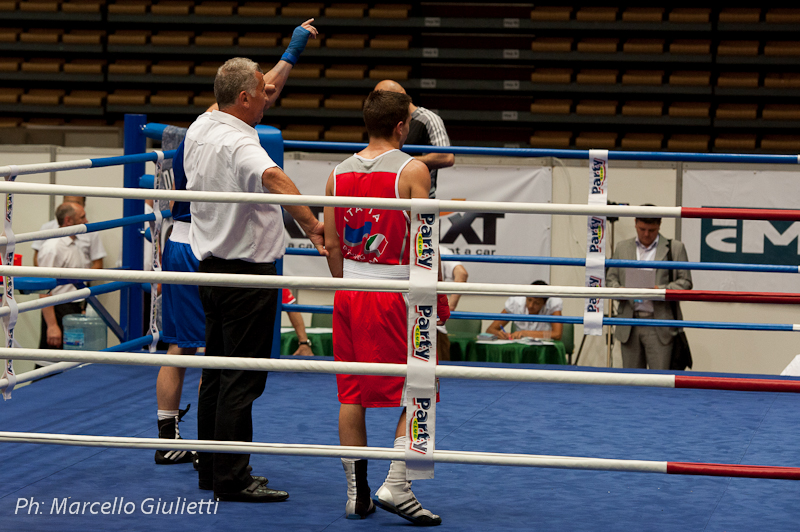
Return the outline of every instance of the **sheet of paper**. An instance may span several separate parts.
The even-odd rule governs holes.
[[[625,277],[625,287],[630,288],[654,288],[656,285],[656,269],[648,269],[626,268]]]

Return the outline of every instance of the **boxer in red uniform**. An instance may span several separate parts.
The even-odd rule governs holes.
[[[410,99],[407,95],[385,91],[373,91],[365,101],[363,112],[369,139],[368,146],[336,167],[327,181],[326,195],[389,198],[429,198],[430,176],[425,164],[400,151],[408,134],[410,118],[409,107]],[[400,280],[409,278],[409,218],[407,212],[394,210],[325,207],[325,245],[329,253],[328,262],[332,276],[356,279],[387,279]],[[354,362],[407,363],[407,307],[403,294],[348,291],[339,290],[335,295],[333,321],[334,356],[336,360]],[[422,508],[410,488],[404,461],[393,461],[386,480],[371,500],[367,477],[367,460],[342,459],[348,483],[347,519],[362,519],[376,510],[373,503],[418,525],[433,526],[441,524],[441,518]],[[337,375],[338,397],[341,403],[339,419],[340,444],[344,446],[367,446],[365,420],[366,408],[402,406],[403,377]],[[406,442],[404,408],[395,431],[395,448],[404,450]],[[441,324],[450,315],[444,295],[438,306]]]

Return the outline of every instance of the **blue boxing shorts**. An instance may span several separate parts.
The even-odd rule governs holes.
[[[162,341],[183,348],[205,347],[205,316],[197,285],[162,284]],[[162,270],[167,271],[196,273],[199,269],[199,262],[194,255],[188,242],[188,232],[189,224],[184,222],[175,222],[172,235],[165,245],[162,256]]]

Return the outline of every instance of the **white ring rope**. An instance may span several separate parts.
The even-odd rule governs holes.
[[[167,366],[218,369],[226,369],[362,375],[376,375],[406,377],[407,364],[366,363],[317,360],[269,359],[206,356],[200,357],[190,357],[178,355],[82,351],[68,351],[44,349],[15,348],[11,349],[0,349],[0,355],[23,360],[45,360],[73,362],[146,366]],[[506,368],[474,367],[451,365],[436,365],[436,377],[478,380],[631,386],[642,386],[672,388],[675,384],[675,375],[665,374],[620,373]]]
[[[383,292],[408,292],[409,281],[329,278],[317,277],[174,272],[159,272],[132,270],[69,269],[19,266],[0,266],[0,274],[18,277],[120,281],[148,283],[155,282],[170,284],[259,288],[310,288],[326,290],[376,291]],[[623,299],[665,300],[666,289],[622,288],[592,288],[571,286],[527,285],[480,283],[437,282],[437,293],[495,295],[527,295],[535,297],[562,297],[573,298],[596,297]]]
[[[18,304],[18,312],[21,313],[45,308],[56,305],[70,302],[89,297],[92,295],[90,288],[83,288],[61,294],[48,296],[43,298],[39,298]],[[0,307],[0,317],[7,316],[10,312],[9,307]]]
[[[157,438],[139,438],[38,433],[0,432],[0,442],[48,444],[116,448],[193,450],[212,453],[262,454],[272,455],[305,456],[383,460],[403,460],[405,451],[385,448],[340,446],[336,445],[267,443],[261,442],[241,442],[177,439],[168,441]],[[434,450],[433,460],[440,463],[573,469],[663,473],[667,473],[667,462],[536,455]]]
[[[593,205],[466,201],[441,200],[369,198],[249,193],[183,191],[166,190],[124,189],[108,187],[96,187],[10,182],[0,182],[0,193],[22,193],[42,195],[73,195],[130,199],[160,199],[192,202],[261,204],[374,208],[398,210],[410,210],[413,203],[437,203],[442,211],[463,212],[491,212],[570,215],[584,215],[601,214],[628,217],[681,218],[681,207],[603,206]]]
[[[29,164],[23,165],[18,165],[0,166],[0,177],[22,175],[28,175],[55,172],[62,170],[87,169],[92,168],[93,164],[91,159],[81,159],[77,160]]]
[[[28,242],[38,240],[42,240],[87,233],[87,226],[84,224],[76,225],[51,229],[18,234],[14,238],[16,243]],[[0,246],[7,244],[8,240],[6,236],[0,236]]]

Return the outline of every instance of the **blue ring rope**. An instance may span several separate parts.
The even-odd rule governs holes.
[[[613,267],[671,269],[760,272],[781,273],[800,273],[800,267],[785,265],[763,265],[739,263],[729,263],[709,262],[705,263],[668,261],[646,261],[607,259],[605,263],[606,267]],[[549,257],[536,257],[497,255],[442,255],[441,260],[446,261],[473,262],[540,265],[585,266],[585,259],[581,258]],[[288,247],[285,251],[285,255],[320,256],[316,249]]]
[[[771,324],[727,322],[710,322],[674,320],[637,319],[617,318],[603,318],[603,325],[674,327],[708,329],[747,330],[762,331],[794,331],[794,324]],[[521,315],[502,313],[477,313],[456,311],[451,313],[451,319],[471,319],[532,322],[559,323],[583,324],[583,317],[539,315]],[[283,305],[282,310],[286,312],[304,312],[322,314],[333,314],[333,306],[300,305],[294,304],[292,305]]]
[[[122,218],[85,224],[88,233],[114,228],[146,222],[155,220],[155,214],[153,213]],[[165,218],[170,218],[172,215],[170,210],[163,210],[161,215]]]
[[[158,154],[154,152],[148,152],[148,153],[99,158],[89,159],[92,164],[91,168],[95,168],[146,162],[151,161],[155,162],[158,158]],[[165,159],[170,159],[174,157],[176,150],[163,151]]]

